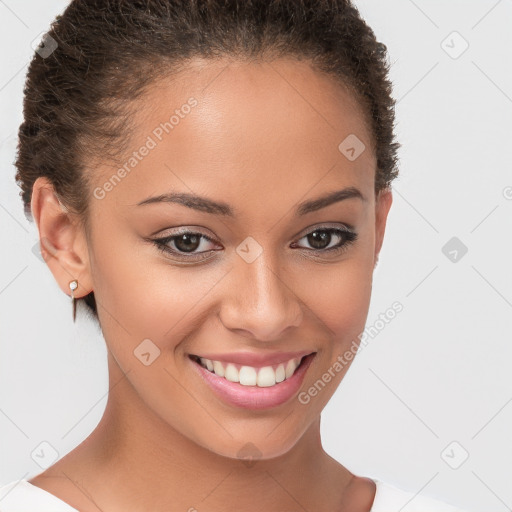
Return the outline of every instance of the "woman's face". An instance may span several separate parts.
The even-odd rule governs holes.
[[[94,170],[88,269],[98,307],[99,317],[108,349],[145,405],[171,427],[200,445],[226,457],[241,457],[250,445],[263,458],[275,457],[290,450],[322,411],[351,363],[344,355],[357,342],[366,322],[372,284],[372,275],[391,199],[389,191],[376,202],[374,191],[376,161],[361,110],[349,94],[329,78],[313,71],[307,64],[283,60],[268,64],[196,61],[176,78],[153,85],[137,104],[129,153],[115,167],[105,164]],[[275,373],[265,370],[258,386],[248,384],[261,367],[280,363],[312,353],[307,370],[271,386]],[[236,363],[230,370],[253,366],[242,371],[245,385],[232,383],[202,368],[190,355],[205,357]],[[348,188],[347,197],[308,208],[300,205]],[[181,202],[151,199],[170,194],[184,194],[202,197]],[[153,240],[175,235],[159,248]],[[222,393],[209,381],[224,385]]]

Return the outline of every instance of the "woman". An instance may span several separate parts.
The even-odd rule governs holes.
[[[2,487],[0,510],[7,512],[26,506],[32,511],[105,511],[284,510],[376,512],[398,510],[413,497],[408,510],[457,511],[455,507],[407,492],[380,481],[351,473],[322,449],[319,416],[353,360],[342,358],[365,327],[372,287],[372,275],[382,245],[396,171],[398,143],[394,142],[394,108],[385,49],[349,1],[282,1],[74,0],[54,23],[29,67],[16,165],[26,213],[37,223],[43,256],[61,289],[72,297],[73,315],[78,301],[98,320],[108,348],[109,400],[101,422],[87,439],[41,474]]]

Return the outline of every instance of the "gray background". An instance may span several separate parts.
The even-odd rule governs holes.
[[[378,335],[370,337],[323,414],[322,431],[325,450],[356,474],[376,477],[406,489],[434,496],[473,511],[504,511],[512,508],[512,379],[511,375],[512,277],[510,273],[512,213],[512,30],[512,2],[508,0],[455,1],[399,0],[360,0],[355,3],[380,40],[388,46],[397,102],[397,134],[400,143],[400,178],[393,183],[394,198],[380,260],[375,272],[373,296],[367,326],[377,325]],[[37,255],[37,230],[24,216],[12,165],[21,113],[22,91],[27,64],[33,53],[31,43],[67,4],[64,0],[0,1],[1,66],[0,71],[0,223],[1,227],[0,320],[0,484],[42,472],[31,455],[46,440],[61,457],[82,441],[96,427],[105,407],[108,387],[105,349],[99,329],[83,316],[73,325],[69,300],[58,288],[45,263]],[[381,329],[376,321],[398,299],[405,309]]]

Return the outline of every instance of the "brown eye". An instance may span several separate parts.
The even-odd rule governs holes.
[[[214,241],[205,234],[189,231],[184,231],[180,233],[152,240],[156,245],[158,249],[178,259],[194,261],[199,261],[208,258],[208,253],[212,253],[213,249],[209,248],[209,243],[213,245]]]
[[[316,230],[306,236],[308,242],[315,250],[324,249],[328,247],[331,241],[332,237],[332,233],[327,230]]]
[[[175,246],[177,247],[179,251],[188,252],[193,252],[199,247],[201,239],[201,235],[189,233],[186,233],[178,236],[173,237]]]
[[[304,236],[300,239],[306,239],[311,248],[310,250],[321,253],[327,253],[331,251],[341,251],[356,240],[358,235],[355,232],[338,228],[318,228]],[[334,245],[330,244],[335,241]]]

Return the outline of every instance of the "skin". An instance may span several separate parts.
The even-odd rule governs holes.
[[[187,353],[317,351],[300,390],[308,390],[364,330],[371,296],[373,272],[382,243],[392,198],[389,188],[374,197],[376,160],[363,112],[351,94],[330,78],[312,69],[307,63],[283,59],[269,63],[193,60],[184,72],[151,86],[138,105],[129,151],[138,150],[155,128],[192,96],[199,102],[104,198],[90,200],[91,231],[88,237],[73,214],[62,209],[48,180],[39,177],[34,187],[31,210],[48,253],[46,261],[62,291],[69,295],[69,280],[78,279],[77,298],[95,291],[100,323],[108,350],[110,393],[104,416],[89,438],[30,482],[54,494],[81,511],[194,510],[222,511],[236,498],[236,510],[369,511],[375,495],[374,481],[351,473],[322,449],[319,416],[350,366],[346,365],[307,405],[295,399],[262,412],[226,405],[193,371]],[[206,261],[186,265],[174,256],[166,255],[147,239],[172,235],[182,226],[214,238],[214,243],[203,240],[194,253],[216,249]],[[140,200],[170,192],[191,192],[229,204],[237,213],[232,219],[169,203],[136,206]],[[324,226],[344,228],[345,223],[353,226],[359,238],[335,256],[317,251],[306,235]],[[349,198],[300,217],[294,211],[297,203],[350,186],[358,188],[366,199]],[[367,147],[358,158],[350,162],[337,147],[350,134],[355,134]],[[137,346],[148,337],[162,351],[148,367],[133,355]],[[250,235],[262,248],[261,256],[249,264],[235,250]],[[94,184],[101,187],[117,168],[102,162],[91,171]],[[251,466],[237,454],[249,441],[258,448],[259,456]],[[329,247],[341,240],[333,234]]]

